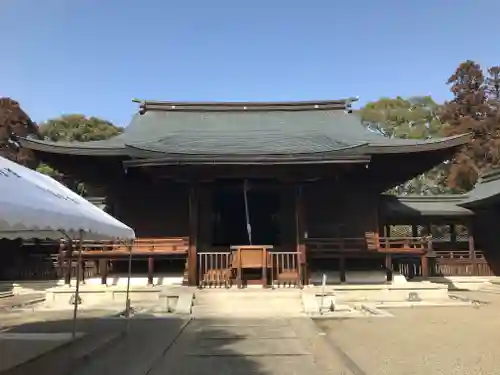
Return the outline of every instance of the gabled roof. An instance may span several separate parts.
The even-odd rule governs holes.
[[[500,201],[500,168],[495,168],[488,171],[481,176],[473,189],[468,193],[468,197],[460,204],[465,207],[483,207],[489,204],[495,204]]]
[[[469,216],[475,214],[470,210],[459,205],[468,196],[464,195],[458,194],[456,195],[417,196],[401,196],[381,195],[381,213],[386,217],[407,217],[430,216],[445,216],[443,217]]]
[[[213,103],[140,101],[140,109],[123,133],[109,140],[81,143],[57,143],[24,138],[19,141],[24,147],[44,152],[76,155],[127,156],[134,158],[164,158],[178,160],[190,160],[194,157],[200,160],[243,160],[248,159],[269,160],[298,157],[323,161],[334,160],[340,155],[366,155],[398,153],[424,152],[457,147],[470,141],[469,135],[423,141],[419,140],[391,139],[367,130],[356,115],[351,113],[351,103],[354,99],[327,101],[246,103]]]

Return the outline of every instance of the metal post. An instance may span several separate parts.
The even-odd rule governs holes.
[[[323,273],[322,277],[321,294],[320,303],[320,307],[319,307],[321,316],[323,313],[323,309],[325,293],[327,279],[327,275]]]
[[[128,269],[127,289],[126,290],[126,305],[125,309],[126,321],[126,334],[130,333],[129,332],[130,326],[131,306],[131,302],[129,297],[130,289],[131,276],[132,266],[132,246],[130,242],[128,246],[129,250]]]
[[[80,269],[79,265],[81,264],[82,253],[83,231],[80,231],[78,249],[79,247],[78,253],[78,257],[76,271],[76,284],[74,304],[73,317],[72,336],[72,340],[76,340],[76,328],[78,307],[80,299],[79,295],[80,281]],[[69,244],[72,250],[73,247],[73,243],[71,240]]]

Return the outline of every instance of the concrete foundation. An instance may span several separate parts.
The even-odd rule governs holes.
[[[181,286],[183,279],[183,273],[165,273],[163,274],[158,274],[153,277],[153,286]],[[110,286],[126,287],[128,278],[127,275],[112,275],[107,278],[107,285]],[[130,281],[131,286],[138,287],[144,287],[148,286],[148,279],[147,275],[134,275]],[[101,285],[101,277],[93,277],[85,280],[86,285]]]
[[[332,288],[325,288],[326,291],[336,296],[337,301],[342,302],[357,302],[366,301],[370,302],[389,301],[404,301],[427,300],[440,300],[448,298],[448,286],[443,284],[439,284],[427,282],[409,282],[397,284],[399,283],[381,285],[339,285]],[[321,293],[321,287],[312,288],[318,297]]]
[[[387,316],[382,312],[372,313],[381,307],[392,307],[464,305],[468,303],[450,299],[447,284],[424,282],[396,282],[389,284],[352,284],[328,285],[324,288],[316,286],[310,286],[303,289],[293,288],[264,289],[260,287],[243,289],[231,288],[198,289],[190,287],[176,286],[163,287],[157,286],[130,286],[130,297],[132,305],[137,311],[144,309],[158,313],[171,313],[191,315],[196,318],[228,316],[235,317],[268,317],[329,316],[333,314],[340,317]],[[106,308],[125,304],[126,287],[120,285],[110,286],[86,284],[80,287],[81,308],[93,307]],[[46,290],[46,306],[53,308],[71,308],[70,302],[75,293],[75,287],[60,286]],[[372,310],[362,307],[371,306]],[[349,307],[342,310],[342,306]]]
[[[132,306],[137,305],[155,306],[155,312],[170,313],[190,314],[194,292],[193,288],[183,287],[162,287],[158,286],[144,287],[131,286],[129,292],[129,296]],[[91,285],[88,284],[80,286],[79,293],[82,307],[115,307],[120,304],[124,305],[126,300],[126,287],[120,286]],[[75,287],[65,286],[52,287],[46,291],[46,295],[45,308],[62,309],[70,307],[76,291]]]

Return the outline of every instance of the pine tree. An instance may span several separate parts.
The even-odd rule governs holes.
[[[448,178],[448,184],[455,189],[466,191],[473,187],[480,173],[492,166],[499,164],[500,159],[498,151],[499,139],[496,123],[492,120],[492,116],[495,112],[489,102],[487,92],[487,83],[481,67],[473,61],[468,60],[461,64],[447,82],[454,97],[451,101],[446,102],[441,113],[441,120],[447,124],[446,135],[451,136],[467,133],[471,133],[473,138],[472,142],[465,146],[461,150],[455,157],[450,166]]]

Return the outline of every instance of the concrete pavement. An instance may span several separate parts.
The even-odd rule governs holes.
[[[115,374],[129,375],[158,375],[167,373],[178,375],[230,374],[287,375],[299,374],[316,375],[352,375],[328,345],[309,318],[255,319],[233,319],[229,318],[205,319],[183,319],[175,317],[158,318],[138,316],[130,321],[130,333],[126,336],[119,336],[105,345],[101,345],[82,361],[80,354],[96,347],[99,337],[109,336],[121,332],[125,323],[123,319],[83,318],[78,325],[78,331],[85,333],[85,337],[73,345],[58,349],[22,368],[5,373],[9,375],[49,373],[53,375],[66,375],[70,369],[73,375]],[[17,326],[11,332],[43,332],[48,333],[67,332],[72,323],[69,319],[61,321],[43,322]]]
[[[127,338],[101,355],[97,355],[74,373],[78,375],[111,374],[158,375],[168,373],[179,375],[230,374],[288,375],[299,374],[317,375],[334,374],[350,374],[339,359],[328,348],[323,342],[323,338],[317,334],[314,324],[308,318],[286,319],[198,319],[180,322],[174,319],[132,320],[133,331]]]

